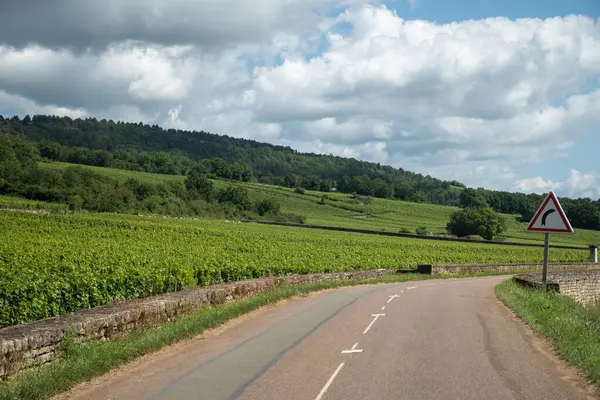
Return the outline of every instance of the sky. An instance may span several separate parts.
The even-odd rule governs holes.
[[[101,0],[25,0],[4,3],[0,15],[0,115],[52,114],[150,123],[167,128],[198,130],[286,145],[301,151],[352,157],[489,189],[542,193],[553,190],[561,196],[600,198],[600,0],[453,0],[122,0],[114,3]]]

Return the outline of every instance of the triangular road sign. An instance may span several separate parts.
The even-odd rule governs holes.
[[[558,233],[573,233],[574,231],[564,212],[557,198],[553,192],[550,192],[527,227],[527,231],[535,232]]]

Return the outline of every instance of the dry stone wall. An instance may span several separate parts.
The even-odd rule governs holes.
[[[534,271],[542,269],[542,264],[512,264],[509,263],[505,264],[423,264],[418,266],[417,272],[430,275],[447,275],[466,274],[491,272],[518,271],[529,270]],[[600,264],[594,263],[563,263],[559,264],[549,264],[549,270],[586,270],[600,268]]]
[[[565,271],[549,272],[547,276],[547,287],[551,290],[553,290],[574,300],[584,306],[596,304],[600,301],[600,265],[596,264],[598,269],[585,271]],[[538,287],[542,287],[542,278],[540,273],[531,273],[516,276],[515,278],[518,282],[529,286]]]
[[[80,342],[91,340],[107,340],[139,326],[150,326],[158,323],[171,321],[182,315],[213,305],[221,304],[240,298],[274,289],[284,284],[306,284],[330,280],[359,279],[374,278],[396,273],[394,271],[381,269],[364,271],[317,274],[262,278],[200,288],[142,299],[118,303],[25,324],[0,329],[0,380],[15,374],[23,369],[48,363],[56,358],[57,350],[68,331],[73,331],[76,335],[76,340]]]

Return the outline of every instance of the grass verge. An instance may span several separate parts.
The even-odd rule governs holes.
[[[321,290],[365,284],[403,282],[420,280],[513,274],[517,272],[505,272],[481,273],[466,275],[449,275],[439,276],[423,275],[414,273],[391,275],[379,278],[361,280],[327,281],[306,285],[285,285],[275,290],[214,307],[184,316],[174,322],[147,328],[137,329],[118,339],[106,342],[91,341],[80,345],[67,339],[61,349],[58,362],[36,369],[30,370],[4,382],[0,382],[0,400],[25,399],[23,400],[46,399],[54,395],[68,390],[78,383],[89,380],[133,360],[138,357],[152,352],[174,343],[197,335],[208,329],[217,327],[241,315],[266,305],[272,304],[284,299]]]
[[[584,308],[565,296],[554,293],[521,286],[512,279],[503,282],[496,287],[497,296],[525,322],[552,342],[559,357],[567,362],[584,370],[588,378],[600,385],[600,308]]]

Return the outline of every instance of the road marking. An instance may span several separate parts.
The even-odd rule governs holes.
[[[381,309],[382,311],[385,310],[386,307],[384,305]]]
[[[350,349],[352,350],[344,350],[340,353],[344,354],[357,353],[362,353],[363,351],[363,349],[353,349],[355,350]]]
[[[417,288],[419,286],[415,286],[411,287],[408,287],[407,290],[409,290]]]
[[[387,301],[388,305],[394,298],[401,297],[397,294],[395,294],[393,295],[387,296],[391,298]]]
[[[315,399],[316,400],[320,400],[341,370],[345,363],[343,361],[336,369],[325,385]]]
[[[357,345],[358,347],[358,342],[356,342],[352,347],[350,350],[344,350],[340,353],[344,354],[355,353],[360,353],[364,351],[361,349],[356,349]]]
[[[368,326],[363,333],[364,334],[366,334],[370,329],[377,319],[381,316],[385,316],[385,314],[372,314],[371,316],[375,317],[374,318]]]

